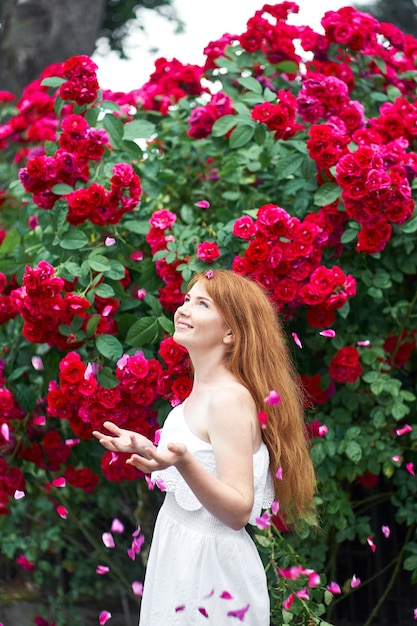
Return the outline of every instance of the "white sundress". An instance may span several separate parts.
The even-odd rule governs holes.
[[[216,626],[232,626],[241,622],[247,626],[270,626],[270,607],[266,577],[261,559],[254,543],[245,529],[234,530],[221,522],[204,508],[174,466],[151,474],[153,479],[167,492],[156,521],[144,582],[144,592],[141,604],[139,626],[195,626],[209,624]],[[184,418],[184,403],[172,409],[165,422],[157,449],[165,450],[168,442],[183,442],[196,459],[212,474],[216,475],[215,458],[211,444],[202,440],[191,431]],[[254,524],[262,509],[270,506],[273,500],[273,488],[269,470],[269,454],[266,446],[263,442],[258,451],[253,455],[254,477],[254,503],[249,522]]]

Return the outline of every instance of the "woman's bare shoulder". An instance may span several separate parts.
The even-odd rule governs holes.
[[[231,381],[226,384],[219,386],[210,398],[210,409],[215,413],[220,412],[224,414],[225,410],[229,413],[244,412],[252,415],[256,410],[255,402],[249,390],[243,385],[237,381]]]

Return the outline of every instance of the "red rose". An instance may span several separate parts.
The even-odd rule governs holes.
[[[206,241],[199,244],[197,248],[197,254],[201,260],[207,263],[210,263],[216,259],[220,257],[220,252],[218,246],[215,242]]]
[[[392,232],[392,226],[383,220],[382,220],[372,228],[365,226],[364,225],[358,235],[358,239],[356,249],[359,252],[364,252],[370,254],[374,254],[383,250],[384,250],[386,244],[389,240]]]
[[[77,469],[70,465],[65,470],[64,476],[67,482],[74,487],[79,488],[83,490],[87,493],[93,493],[99,481],[99,476],[95,474],[92,470],[86,467],[81,468]]]
[[[329,374],[335,381],[343,383],[346,382],[353,383],[364,372],[359,361],[359,351],[354,347],[348,346],[340,349],[330,363],[329,370]]]

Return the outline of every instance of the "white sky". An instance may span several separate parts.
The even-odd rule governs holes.
[[[218,39],[226,32],[240,34],[246,30],[246,23],[268,0],[174,0],[174,4],[180,17],[185,24],[185,33],[176,35],[174,25],[150,10],[144,11],[145,34],[138,29],[133,29],[128,41],[128,53],[131,58],[127,61],[121,61],[115,53],[109,53],[104,56],[97,54],[93,57],[99,67],[98,78],[101,87],[117,91],[128,91],[138,88],[147,81],[154,68],[155,58],[164,57],[169,60],[175,57],[184,64],[202,64],[204,60],[203,50],[208,43]],[[294,0],[300,8],[299,14],[290,17],[291,23],[308,25],[319,32],[323,32],[320,22],[326,11],[335,10],[351,4],[350,0],[298,0]],[[278,0],[269,0],[269,4],[278,4]],[[150,54],[149,49],[157,50]]]

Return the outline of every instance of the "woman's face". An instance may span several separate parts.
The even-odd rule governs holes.
[[[197,281],[185,296],[184,302],[177,310],[174,316],[175,331],[173,337],[175,341],[188,349],[193,348],[204,348],[205,351],[211,347],[224,345],[225,347],[232,341],[232,334],[208,293],[205,289],[201,281]]]

